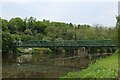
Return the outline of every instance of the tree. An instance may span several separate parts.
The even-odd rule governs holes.
[[[2,35],[2,54],[3,52],[2,56],[3,60],[6,59],[7,60],[8,59],[9,61],[10,57],[9,56],[14,53],[13,52],[14,47],[12,46],[14,46],[13,41],[14,43],[14,40],[9,32],[3,32]]]
[[[2,28],[2,32],[3,31],[9,32],[9,30],[7,26],[8,25],[8,21],[4,19],[0,19],[1,24]]]
[[[26,29],[24,32],[24,34],[27,34],[32,35],[33,34],[31,30],[30,29]]]
[[[29,28],[31,31],[35,29],[34,28],[36,23],[36,18],[32,17],[31,17],[28,19],[27,20],[26,26],[28,30]]]
[[[48,26],[48,22],[47,24],[44,20],[44,22],[38,21],[35,23],[35,25],[33,30],[37,30],[38,33],[45,34],[45,32],[44,32],[46,27]]]
[[[21,18],[17,17],[16,18],[12,18],[10,21],[9,20],[8,27],[10,31],[10,33],[14,34],[18,32],[24,32],[24,31],[26,28],[26,26]]]
[[[36,40],[36,37],[34,36],[32,36],[28,34],[22,34],[21,33],[20,38],[22,41],[27,40]]]
[[[42,34],[38,33],[34,36],[37,38],[35,39],[42,40],[43,36]]]

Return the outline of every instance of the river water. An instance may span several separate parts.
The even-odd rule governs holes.
[[[21,63],[23,64],[17,63],[11,63],[3,64],[2,67],[2,77],[5,78],[58,78],[62,76],[65,76],[68,72],[72,72],[74,71],[76,72],[81,70],[82,69],[81,67],[85,66],[87,68],[86,64],[87,65],[91,62],[88,58],[84,58],[74,57],[75,58],[68,57],[70,58],[59,59],[61,58],[56,59],[55,57],[55,59],[51,59],[43,60],[42,62],[38,61],[36,64],[36,62],[28,63]]]
[[[65,67],[55,66],[51,66],[41,65],[37,65],[33,64],[35,65],[31,64],[23,64],[13,63],[15,64],[4,65],[2,69],[3,69],[3,70],[2,74],[3,78],[58,78],[58,77],[66,75],[68,72],[76,71],[80,71],[82,69],[78,68]]]

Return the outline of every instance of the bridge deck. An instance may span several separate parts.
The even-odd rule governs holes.
[[[15,43],[15,47],[116,47],[116,45],[110,40],[67,40],[55,41],[43,40],[37,41],[39,40],[32,40],[28,41],[20,41]]]

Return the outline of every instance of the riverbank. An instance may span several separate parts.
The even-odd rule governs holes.
[[[90,64],[88,68],[78,72],[70,72],[65,76],[59,78],[117,78],[118,76],[118,53],[117,52],[115,53],[111,56],[109,56],[105,58],[98,59],[94,64]]]

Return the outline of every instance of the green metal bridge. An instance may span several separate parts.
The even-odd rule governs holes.
[[[18,41],[14,43],[14,48],[36,48],[34,47],[43,48],[48,48],[52,50],[55,56],[56,55],[61,54],[61,51],[60,53],[59,50],[61,47],[63,52],[62,54],[64,54],[66,56],[73,56],[75,55],[83,57],[83,56],[85,57],[90,55],[88,54],[93,55],[101,53],[99,54],[102,55],[102,53],[109,54],[114,53],[116,50],[117,45],[113,44],[115,43],[110,40],[62,40],[56,41],[58,40],[53,41],[47,40],[29,40],[27,41]]]
[[[57,41],[43,40],[30,40],[28,41],[21,41],[15,42],[15,45],[13,46],[18,47],[117,47],[117,45],[116,45],[110,40],[61,40],[59,41],[55,40]]]

